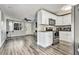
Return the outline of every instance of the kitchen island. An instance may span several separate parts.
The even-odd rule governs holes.
[[[37,32],[37,45],[38,45],[45,48],[50,46],[51,44],[52,46],[53,40],[53,31],[41,31]]]

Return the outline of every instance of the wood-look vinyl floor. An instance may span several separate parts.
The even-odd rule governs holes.
[[[60,41],[60,43],[55,45],[51,45],[50,47],[45,48],[38,46],[37,46],[36,42],[36,38],[33,36],[20,36],[22,37],[18,37],[8,38],[8,40],[6,40],[2,47],[0,49],[0,55],[71,55],[73,53],[72,49],[72,45],[69,43],[64,41]]]

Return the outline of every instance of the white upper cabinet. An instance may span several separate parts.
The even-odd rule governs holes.
[[[47,24],[48,26],[49,22],[48,20],[49,16],[47,12],[42,10],[42,24]]]
[[[37,15],[37,22],[40,24],[45,24],[49,25],[49,20],[50,18],[56,20],[56,25],[71,25],[71,14],[70,14],[63,16],[57,16],[51,13],[44,10],[40,10]]]
[[[71,14],[70,14],[66,17],[68,17],[68,24],[71,25]]]
[[[56,23],[56,25],[71,25],[71,14],[67,14],[69,15],[61,16],[57,16]]]
[[[37,19],[39,24],[44,24],[49,25],[49,18],[56,20],[56,18],[57,16],[51,13],[44,10],[40,10],[38,13]]]
[[[68,25],[68,20],[67,15],[63,16],[62,17],[62,25]]]
[[[55,14],[51,14],[51,17],[49,17],[55,20],[57,19],[57,16]]]
[[[56,23],[56,25],[62,25],[62,16],[57,16]]]
[[[37,24],[41,24],[42,20],[42,15],[40,10],[37,14]]]
[[[71,14],[69,14],[64,16],[63,15],[62,22],[63,20],[63,25],[71,25]]]

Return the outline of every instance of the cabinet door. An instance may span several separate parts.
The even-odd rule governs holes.
[[[71,25],[71,14],[70,14],[68,15],[67,16],[68,20],[67,20],[69,25]]]
[[[71,25],[71,14],[68,15],[62,16],[63,18],[62,17],[63,21],[63,23],[62,21],[63,25]]]
[[[72,36],[71,32],[65,32],[67,31],[64,32],[60,32],[59,35],[60,40],[67,41],[68,42],[72,42]]]
[[[49,22],[48,20],[49,16],[49,12],[48,14],[47,12],[42,10],[41,14],[42,12],[42,24],[47,24],[48,26]]]
[[[59,35],[60,35],[59,39],[60,37],[60,40],[67,41],[68,39],[68,35],[67,34],[69,33],[60,31]]]
[[[48,39],[49,37],[48,42],[50,44],[52,44],[53,40],[53,32],[49,32],[48,35]]]
[[[45,24],[49,25],[49,20],[50,18],[55,20],[56,19],[56,15],[53,14],[46,11],[42,10],[41,14],[42,12],[42,24]]]
[[[56,20],[56,25],[62,25],[62,17],[60,16],[58,16]]]
[[[40,10],[37,14],[37,24],[41,24],[42,22],[42,14]]]
[[[68,25],[68,20],[67,22],[68,18],[67,20],[67,15],[63,16],[62,17],[62,25]]]
[[[68,39],[68,42],[72,42],[72,36],[71,32],[68,32],[67,37],[68,37],[67,41]]]
[[[60,31],[59,34],[59,39],[62,40],[65,38],[63,34],[64,33]]]
[[[44,42],[46,46],[50,46],[52,44],[53,40],[53,32],[46,32],[44,36],[45,36],[44,40],[45,38],[45,42]]]
[[[43,38],[45,38],[44,35],[44,33],[40,32],[38,32],[37,35],[37,44],[40,45],[45,45],[45,42]]]
[[[57,16],[53,14],[51,14],[52,19],[56,20],[57,18]]]

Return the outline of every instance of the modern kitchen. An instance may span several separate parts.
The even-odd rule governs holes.
[[[73,52],[72,47],[73,49],[72,44],[73,39],[71,38],[73,38],[72,35],[72,30],[71,26],[72,28],[71,19],[71,11],[69,10],[65,10],[70,12],[64,13],[62,11],[61,15],[59,12],[59,15],[56,14],[44,9],[40,9],[37,13],[37,44],[42,47],[46,48],[51,46],[52,44],[52,46],[60,44],[62,41],[63,43],[68,42],[65,44],[69,43],[67,44],[71,45],[71,49]],[[65,47],[61,47],[62,49]]]

